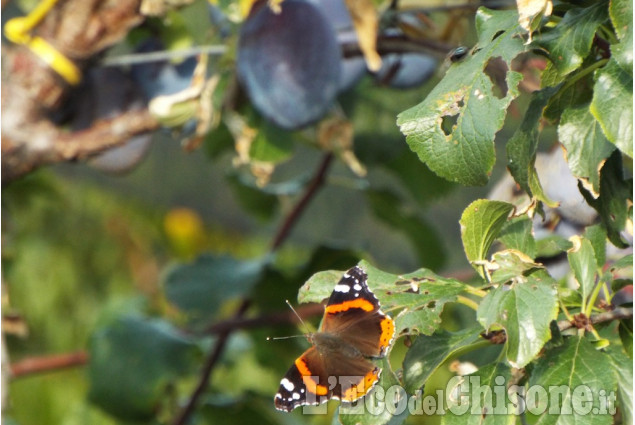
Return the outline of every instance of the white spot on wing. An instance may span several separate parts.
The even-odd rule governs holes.
[[[352,287],[357,291],[361,291],[362,287],[361,285],[357,284],[356,284]]]
[[[295,400],[299,400],[300,398],[300,394],[296,392],[295,391],[292,395],[292,398]]]
[[[286,378],[283,378],[281,381],[281,385],[288,391],[290,392],[294,390],[295,387],[293,383]]]
[[[338,284],[334,287],[334,291],[336,292],[347,293],[350,291],[350,287],[351,286]]]

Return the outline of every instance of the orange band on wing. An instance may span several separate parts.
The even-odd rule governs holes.
[[[391,342],[394,335],[395,329],[394,321],[390,317],[386,316],[380,323],[381,328],[380,345],[382,352],[384,348],[389,346]]]
[[[353,308],[359,308],[365,311],[369,312],[375,310],[375,305],[367,300],[359,298],[351,301],[347,301],[339,304],[330,305],[326,307],[325,312],[331,314],[346,311]]]
[[[309,392],[318,395],[327,395],[328,389],[326,386],[317,384],[311,377],[313,375],[301,357],[295,360],[295,364],[299,371],[302,376],[304,384]]]
[[[374,385],[378,381],[379,377],[380,369],[376,368],[371,371],[365,375],[364,379],[360,381],[357,385],[351,387],[344,392],[341,397],[343,401],[354,401],[360,398],[366,394]]]

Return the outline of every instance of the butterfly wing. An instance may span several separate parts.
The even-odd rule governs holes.
[[[355,346],[365,357],[381,357],[385,354],[393,339],[395,330],[394,321],[380,310],[380,303],[368,286],[366,273],[360,267],[354,267],[347,271],[335,287],[325,309],[325,314],[322,325],[322,331],[334,334]]]

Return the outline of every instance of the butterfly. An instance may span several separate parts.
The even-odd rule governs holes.
[[[289,412],[298,406],[322,404],[332,398],[352,403],[367,394],[379,379],[381,371],[370,359],[384,357],[393,340],[395,331],[394,321],[380,310],[380,303],[367,285],[367,275],[364,270],[357,266],[347,271],[335,286],[326,305],[320,331],[306,336],[313,346],[296,359],[281,381],[279,389],[274,398],[274,405],[279,410]]]

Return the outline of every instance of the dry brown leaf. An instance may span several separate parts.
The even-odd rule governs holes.
[[[375,72],[379,70],[382,64],[382,60],[376,49],[378,28],[378,16],[376,8],[371,0],[345,0],[346,5],[350,13],[357,36],[359,45],[364,57],[369,70]]]
[[[516,0],[519,17],[519,25],[529,33],[527,44],[531,43],[533,30],[532,25],[535,19],[543,16],[547,16],[551,15],[553,8],[552,0]]]
[[[367,172],[364,166],[355,155],[353,151],[353,139],[354,133],[352,124],[346,119],[339,117],[332,117],[321,122],[317,130],[317,137],[319,145],[324,149],[332,152],[345,163],[354,174],[361,177],[365,176]]]

